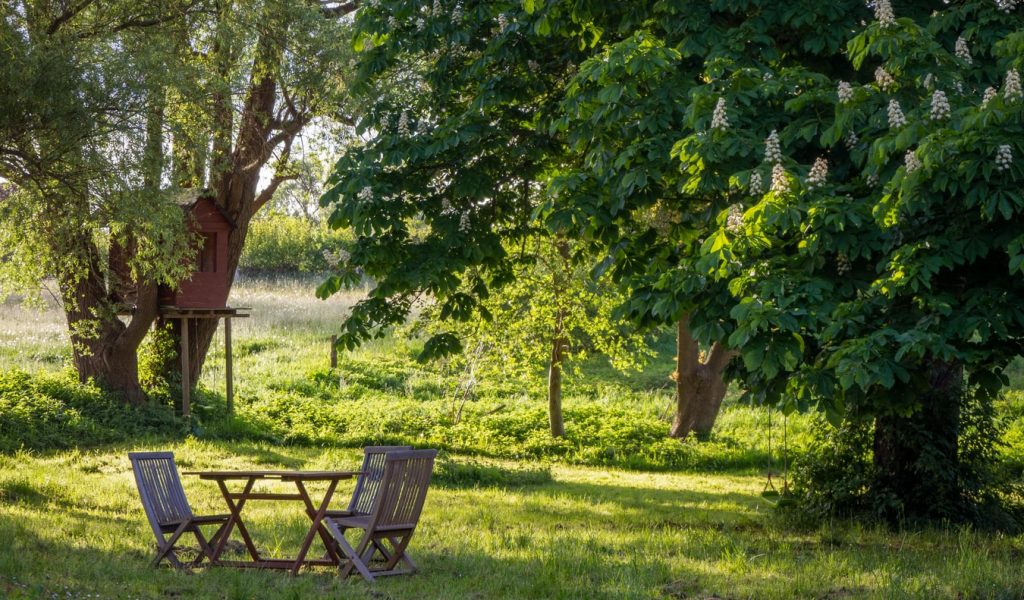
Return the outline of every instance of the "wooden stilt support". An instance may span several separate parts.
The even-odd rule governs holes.
[[[181,320],[181,367],[182,389],[182,416],[187,419],[190,417],[190,393],[191,383],[190,379],[189,334],[189,329],[190,319],[184,316]]]
[[[225,363],[226,385],[226,402],[228,415],[233,413],[233,375],[231,326],[233,320],[227,316],[224,320],[225,348]]]

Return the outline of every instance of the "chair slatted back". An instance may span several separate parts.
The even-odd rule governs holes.
[[[132,464],[136,482],[147,517],[158,538],[162,539],[162,525],[181,521],[192,517],[193,514],[185,495],[172,452],[146,452],[144,453],[129,453],[129,458]]]
[[[347,511],[360,514],[369,514],[372,510],[374,502],[379,490],[384,471],[386,454],[390,452],[412,450],[412,446],[369,446],[364,448],[364,460],[360,469],[362,473],[358,478]]]
[[[383,530],[414,529],[419,519],[431,478],[437,449],[390,452],[386,456],[384,473],[371,517],[370,530]]]

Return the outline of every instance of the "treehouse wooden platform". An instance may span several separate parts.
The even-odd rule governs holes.
[[[189,340],[191,320],[210,319],[224,319],[225,356],[226,400],[228,413],[233,413],[233,377],[231,320],[237,318],[248,318],[251,308],[241,307],[226,307],[198,308],[174,306],[160,306],[158,312],[159,318],[165,320],[180,320],[180,352],[182,383],[182,415],[187,418],[190,414],[190,404],[191,380]]]

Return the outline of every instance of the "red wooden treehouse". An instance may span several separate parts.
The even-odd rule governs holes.
[[[161,285],[158,302],[163,307],[210,309],[226,309],[231,280],[228,265],[228,235],[234,226],[210,198],[202,196],[186,196],[178,202],[185,211],[190,230],[202,239],[202,245],[190,277],[180,282],[176,288]]]
[[[180,356],[182,369],[182,413],[187,417],[190,412],[190,394],[194,379],[190,364],[190,355],[196,351],[195,340],[195,322],[200,319],[224,319],[226,394],[228,412],[233,408],[232,354],[231,349],[231,318],[248,317],[244,309],[228,307],[227,302],[231,284],[232,273],[228,266],[228,237],[235,226],[209,196],[191,192],[177,199],[184,212],[190,231],[201,239],[201,244],[193,265],[192,273],[175,286],[161,286],[158,293],[159,313],[163,320],[180,320],[175,329],[180,337]]]

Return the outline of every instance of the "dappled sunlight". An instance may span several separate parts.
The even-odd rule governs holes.
[[[952,595],[962,577],[1002,586],[1022,585],[1015,562],[1021,548],[1021,539],[988,537],[965,530],[895,533],[850,523],[806,531],[783,525],[759,495],[762,481],[755,476],[648,473],[552,465],[552,482],[521,486],[451,487],[432,485],[422,520],[410,550],[423,571],[415,577],[384,580],[370,586],[356,580],[340,581],[328,570],[317,569],[294,579],[281,574],[208,570],[192,575],[148,568],[152,539],[138,500],[126,452],[155,449],[149,444],[114,449],[0,457],[0,536],[13,551],[0,554],[0,587],[17,581],[33,590],[58,591],[47,569],[35,568],[49,556],[63,556],[60,585],[106,598],[151,597],[166,589],[187,597],[278,597],[282,594],[343,593],[346,597],[449,598],[456,595],[517,598],[555,594],[566,597],[761,597],[843,597],[879,593]],[[360,462],[359,450],[281,447],[263,443],[223,443],[191,439],[170,445],[181,469],[354,469]],[[254,500],[243,509],[247,524],[260,550],[276,557],[293,555],[309,523],[300,506]],[[226,512],[214,483],[183,475],[185,489],[197,515]],[[339,505],[346,503],[352,484],[345,481],[335,497]],[[263,482],[266,489],[281,491],[282,482]],[[495,460],[489,464],[514,468],[515,462]],[[313,486],[316,498],[323,486]]]

